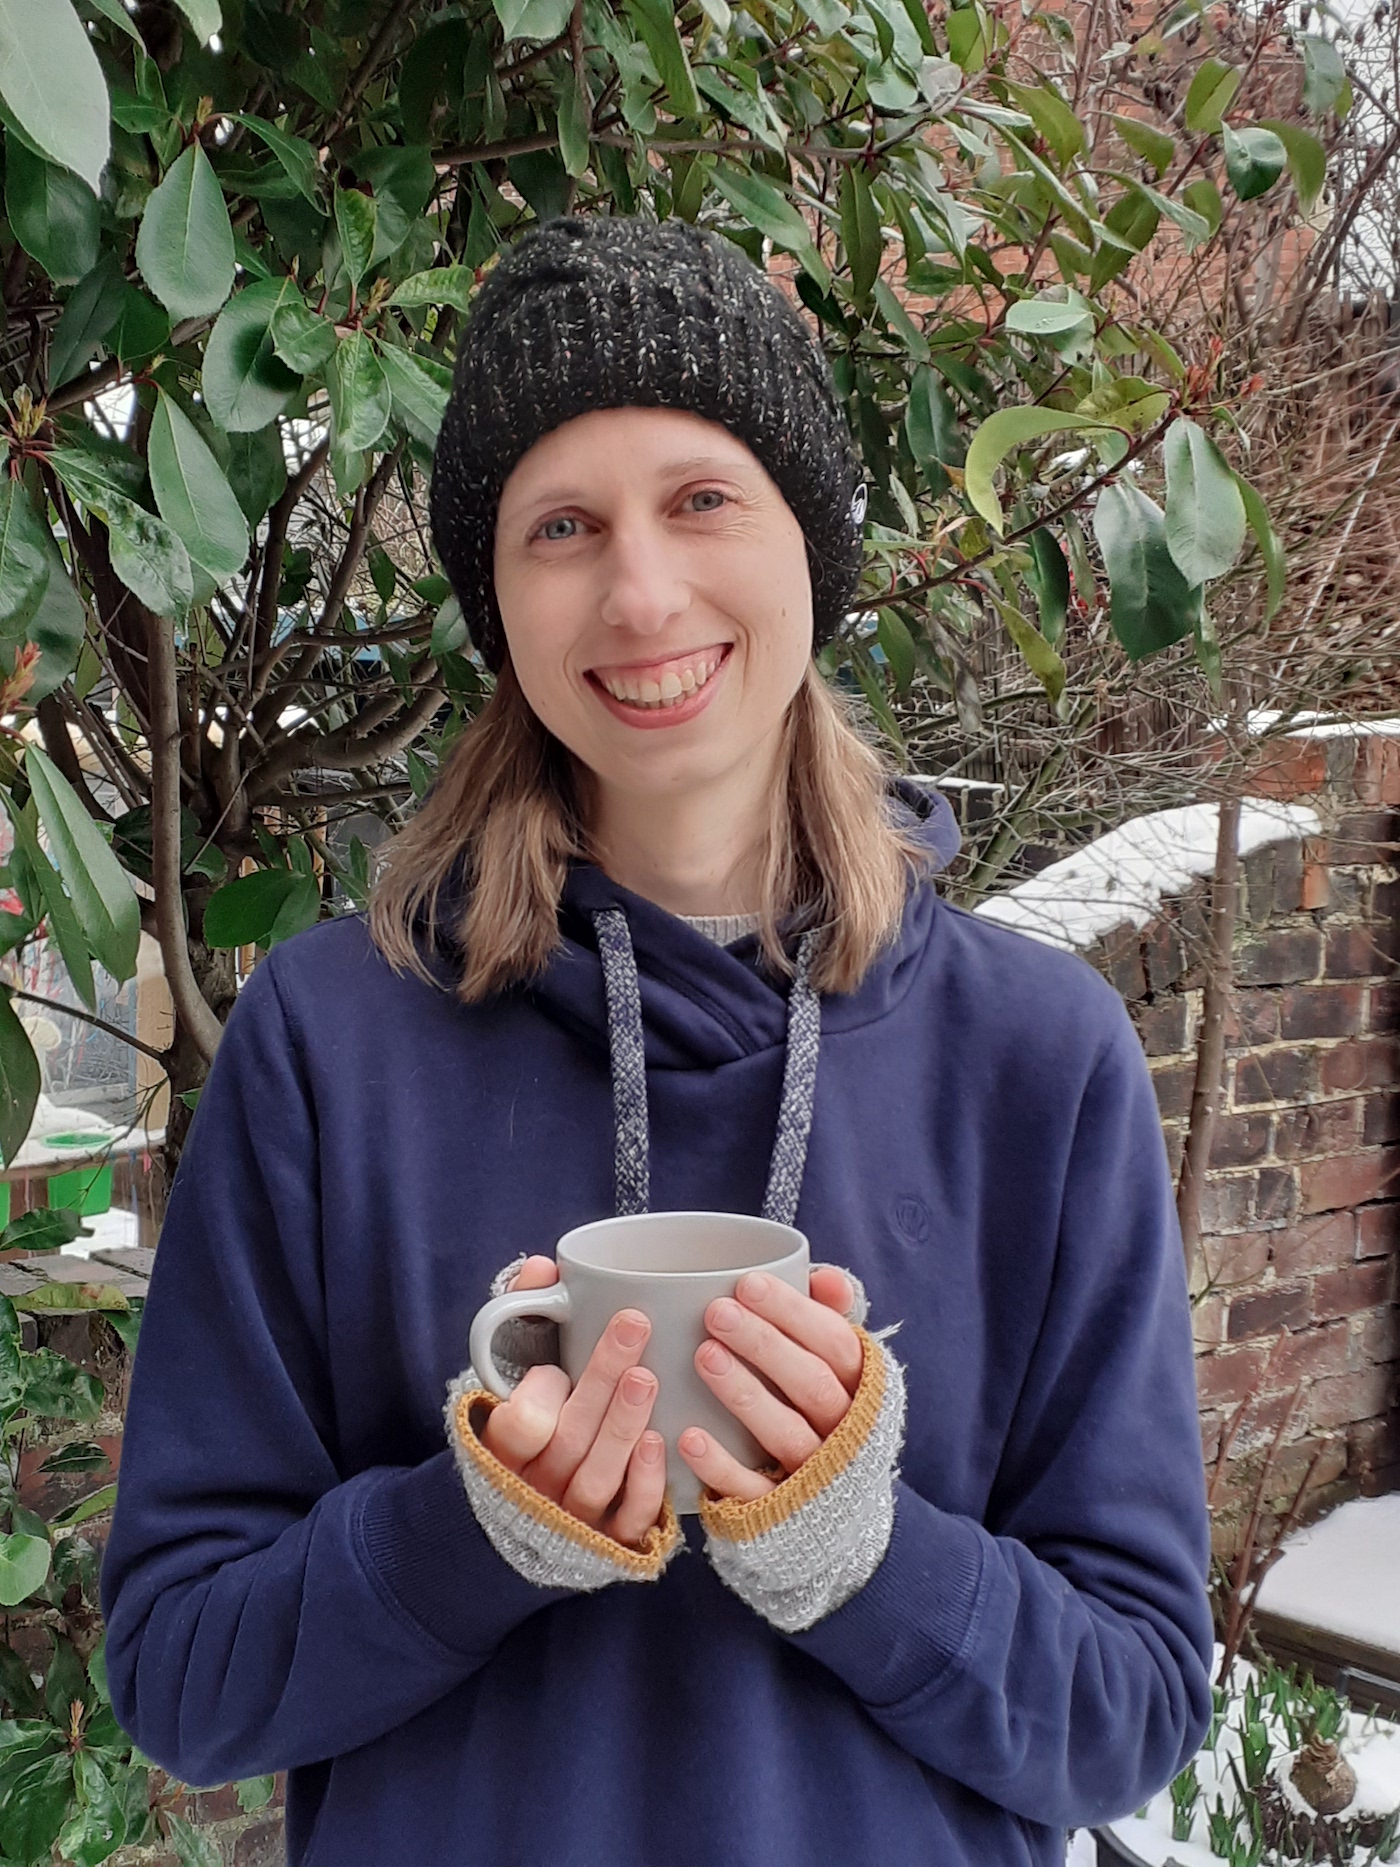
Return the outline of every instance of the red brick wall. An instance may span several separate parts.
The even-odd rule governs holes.
[[[1282,739],[1249,783],[1250,794],[1307,799],[1324,819],[1324,835],[1271,845],[1245,860],[1225,1089],[1203,1204],[1203,1249],[1194,1289],[1203,1448],[1214,1486],[1217,1546],[1223,1554],[1235,1545],[1273,1435],[1289,1418],[1266,1489],[1273,1509],[1285,1509],[1317,1454],[1305,1515],[1313,1516],[1346,1497],[1400,1487],[1400,1007],[1397,856],[1400,833],[1400,738]],[[1150,1059],[1173,1167],[1180,1161],[1193,1080],[1207,892],[1204,882],[1142,930],[1122,929],[1089,955],[1126,997]],[[1221,1441],[1244,1403],[1223,1471],[1218,1468]]]

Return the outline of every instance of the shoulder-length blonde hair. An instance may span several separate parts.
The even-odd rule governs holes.
[[[389,844],[370,907],[371,935],[393,968],[431,979],[419,940],[437,934],[443,885],[461,864],[469,887],[452,932],[466,955],[456,994],[470,1004],[537,977],[559,945],[558,910],[570,861],[592,858],[572,756],[530,709],[507,657],[488,705],[458,740],[429,796],[408,826]],[[785,783],[775,787],[757,907],[763,952],[776,971],[791,973],[779,930],[783,921],[824,930],[812,977],[818,991],[850,992],[898,931],[910,882],[933,869],[927,849],[893,822],[888,808],[889,767],[858,730],[845,703],[810,664],[785,720]]]

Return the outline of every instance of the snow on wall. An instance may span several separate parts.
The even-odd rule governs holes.
[[[1282,1555],[1259,1586],[1258,1608],[1304,1626],[1327,1630],[1400,1656],[1400,1493],[1344,1503],[1319,1522],[1289,1536]]]
[[[1218,827],[1218,805],[1204,802],[1136,817],[1005,892],[980,903],[974,913],[1065,950],[1082,950],[1113,929],[1128,922],[1140,927],[1156,916],[1164,899],[1184,892],[1194,880],[1213,871]],[[1242,804],[1239,843],[1241,858],[1270,843],[1319,834],[1322,826],[1317,811],[1305,806],[1247,797]]]

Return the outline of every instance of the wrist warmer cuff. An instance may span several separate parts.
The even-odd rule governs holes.
[[[858,1328],[865,1354],[861,1381],[845,1416],[818,1450],[770,1492],[751,1502],[702,1495],[699,1512],[706,1534],[706,1555],[724,1583],[781,1632],[803,1631],[836,1610],[863,1587],[882,1561],[892,1533],[895,1467],[903,1442],[906,1401],[904,1371],[879,1339]]]
[[[485,1445],[478,1429],[499,1399],[478,1385],[474,1370],[468,1369],[450,1385],[445,1413],[448,1436],[473,1514],[498,1554],[524,1578],[542,1587],[593,1591],[619,1580],[656,1581],[685,1540],[668,1494],[659,1522],[650,1529],[640,1548],[629,1547],[584,1524],[504,1465]]]

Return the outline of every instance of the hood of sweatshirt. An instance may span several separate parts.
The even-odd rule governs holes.
[[[560,917],[562,943],[542,975],[527,989],[544,1012],[588,1043],[608,1048],[608,1008],[594,916],[618,908],[625,916],[636,960],[647,1068],[712,1069],[785,1043],[790,981],[774,977],[763,964],[757,935],[724,948],[663,908],[615,882],[594,864],[578,863],[566,882]],[[929,939],[938,901],[931,884],[911,885],[899,934],[878,956],[855,992],[822,999],[822,1026],[832,1033],[885,1016],[902,999]],[[932,870],[944,869],[961,847],[958,826],[948,801],[937,789],[900,779],[892,782],[892,804],[902,823],[928,851]]]

